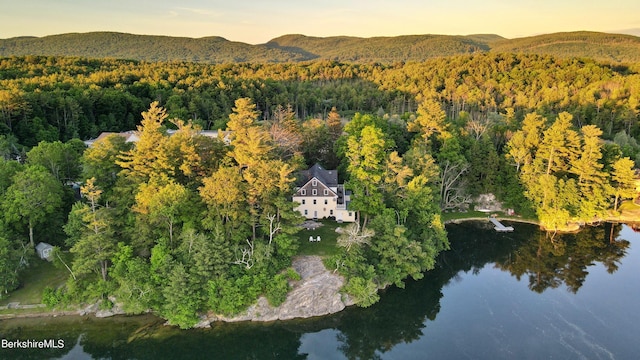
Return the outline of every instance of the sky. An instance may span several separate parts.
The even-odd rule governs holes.
[[[74,32],[111,31],[138,34],[192,37],[221,36],[229,40],[255,44],[264,43],[276,37],[287,34],[300,34],[323,37],[343,35],[364,37],[421,34],[465,35],[472,34],[496,34],[509,38],[529,36],[547,33],[582,30],[633,34],[640,37],[640,0],[428,0],[264,0],[260,1],[218,0],[0,0],[0,38],[23,36],[42,36]]]

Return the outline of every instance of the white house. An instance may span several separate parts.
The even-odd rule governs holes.
[[[320,164],[316,164],[309,169],[301,172],[299,178],[298,188],[292,199],[297,205],[295,209],[308,219],[317,219],[334,217],[337,222],[354,222],[356,219],[356,213],[348,208],[350,200],[350,192],[346,191],[343,184],[338,184],[338,175],[337,170],[326,170]]]

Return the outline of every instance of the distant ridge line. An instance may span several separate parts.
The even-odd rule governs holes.
[[[41,37],[23,36],[0,40],[0,57],[27,55],[70,56],[92,58],[117,58],[147,61],[181,61],[205,63],[231,63],[246,62],[269,63],[323,60],[358,63],[391,63],[411,61],[422,61],[432,58],[487,52],[534,53],[564,58],[570,57],[591,58],[595,60],[619,63],[629,63],[640,62],[640,36],[583,31],[556,33],[510,39],[495,34],[443,35],[426,34],[420,35],[380,36],[366,38],[347,36],[317,37],[298,34],[289,34],[277,37],[263,44],[254,45],[241,42],[231,41],[219,36],[211,36],[196,38],[159,35],[141,35],[117,32],[97,32],[60,34]]]

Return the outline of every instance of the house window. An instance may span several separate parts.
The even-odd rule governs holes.
[[[352,212],[348,212],[348,216],[351,217],[352,216]]]
[[[312,195],[317,195],[317,190],[315,189],[312,190]]]
[[[327,196],[328,194],[328,190],[326,189],[324,189],[324,195]]]
[[[306,195],[306,191],[307,190],[303,189],[300,191],[301,195]]]
[[[328,200],[326,198],[324,201],[325,206],[326,205],[328,204]]]
[[[304,211],[304,215],[308,215],[308,210],[305,209]]]
[[[329,209],[331,210],[329,211],[330,215],[333,215],[333,209]]]
[[[312,182],[312,186],[315,186],[313,187],[317,186],[317,180],[313,180]]]
[[[316,206],[317,201],[315,198],[313,201],[314,206],[315,204]]]
[[[303,198],[302,203],[303,206],[306,202]]]

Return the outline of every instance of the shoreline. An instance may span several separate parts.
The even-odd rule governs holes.
[[[496,216],[495,219],[502,221],[511,221],[513,222],[530,224],[539,226],[543,230],[548,232],[567,233],[573,233],[578,232],[585,226],[597,226],[604,223],[611,223],[632,225],[633,224],[640,224],[640,220],[632,220],[623,214],[619,216],[600,219],[591,222],[579,223],[571,223],[566,228],[560,229],[553,229],[549,230],[542,226],[538,220],[530,219],[517,218],[506,216]],[[487,221],[490,216],[484,217],[472,216],[470,217],[466,217],[451,219],[444,221],[444,225],[453,224],[457,224],[469,221]]]
[[[445,225],[450,224],[457,224],[468,221],[487,221],[489,217],[479,217],[473,216],[475,217],[462,218],[454,219],[450,219],[443,222]],[[525,223],[535,225],[539,225],[541,224],[537,221],[538,220],[507,217],[498,216],[494,218],[500,221],[511,221],[521,223]]]
[[[206,327],[216,321],[228,322],[249,321],[267,321],[310,318],[336,313],[353,304],[349,299],[343,299],[341,295],[332,301],[333,306],[316,312],[312,311],[301,316],[285,310],[285,314],[280,314],[280,309],[271,307],[264,303],[259,301],[241,314],[231,317],[227,317],[210,314],[202,314],[202,321],[194,327]],[[62,310],[50,309],[43,311],[4,314],[0,313],[0,320],[35,318],[50,318],[78,316],[83,317],[90,317],[98,319],[148,315],[151,313],[135,314],[128,314],[114,309],[108,310],[99,310],[96,304],[71,310]],[[576,228],[557,230],[558,233],[570,233],[580,231],[583,226],[599,224],[606,222],[632,224],[640,223],[621,219],[613,219],[609,218],[581,225],[575,224]],[[537,220],[531,219],[516,218],[505,216],[496,216],[496,220],[536,225],[546,231]],[[456,224],[472,221],[488,221],[488,216],[482,217],[474,216],[445,220],[443,225]],[[316,277],[320,273],[307,274],[307,277]],[[42,310],[42,304],[26,306],[34,306]],[[297,259],[309,258],[312,256],[302,256]],[[333,284],[334,287],[341,284]],[[24,310],[17,307],[16,310]],[[339,290],[334,293],[339,294]],[[326,273],[330,272],[325,269]]]
[[[241,313],[231,316],[225,316],[208,312],[200,314],[200,321],[192,328],[205,328],[210,327],[212,323],[220,321],[229,323],[246,321],[255,322],[268,322],[280,320],[305,319],[337,313],[354,304],[353,300],[346,294],[342,294],[340,290],[344,283],[344,278],[334,273],[325,267],[320,256],[299,256],[294,259],[292,266],[302,278],[294,282],[286,300],[279,307],[271,307],[264,296],[259,297],[256,302]],[[44,311],[19,312],[28,309],[19,307],[10,308],[19,311],[14,313],[0,313],[0,320],[35,318],[50,318],[76,316],[83,317],[91,317],[97,319],[127,316],[153,315],[167,322],[152,312],[148,312],[141,314],[128,314],[123,311],[114,300],[114,307],[108,310],[99,310],[99,304],[83,305],[75,309],[48,309]],[[25,306],[43,309],[43,304]]]

